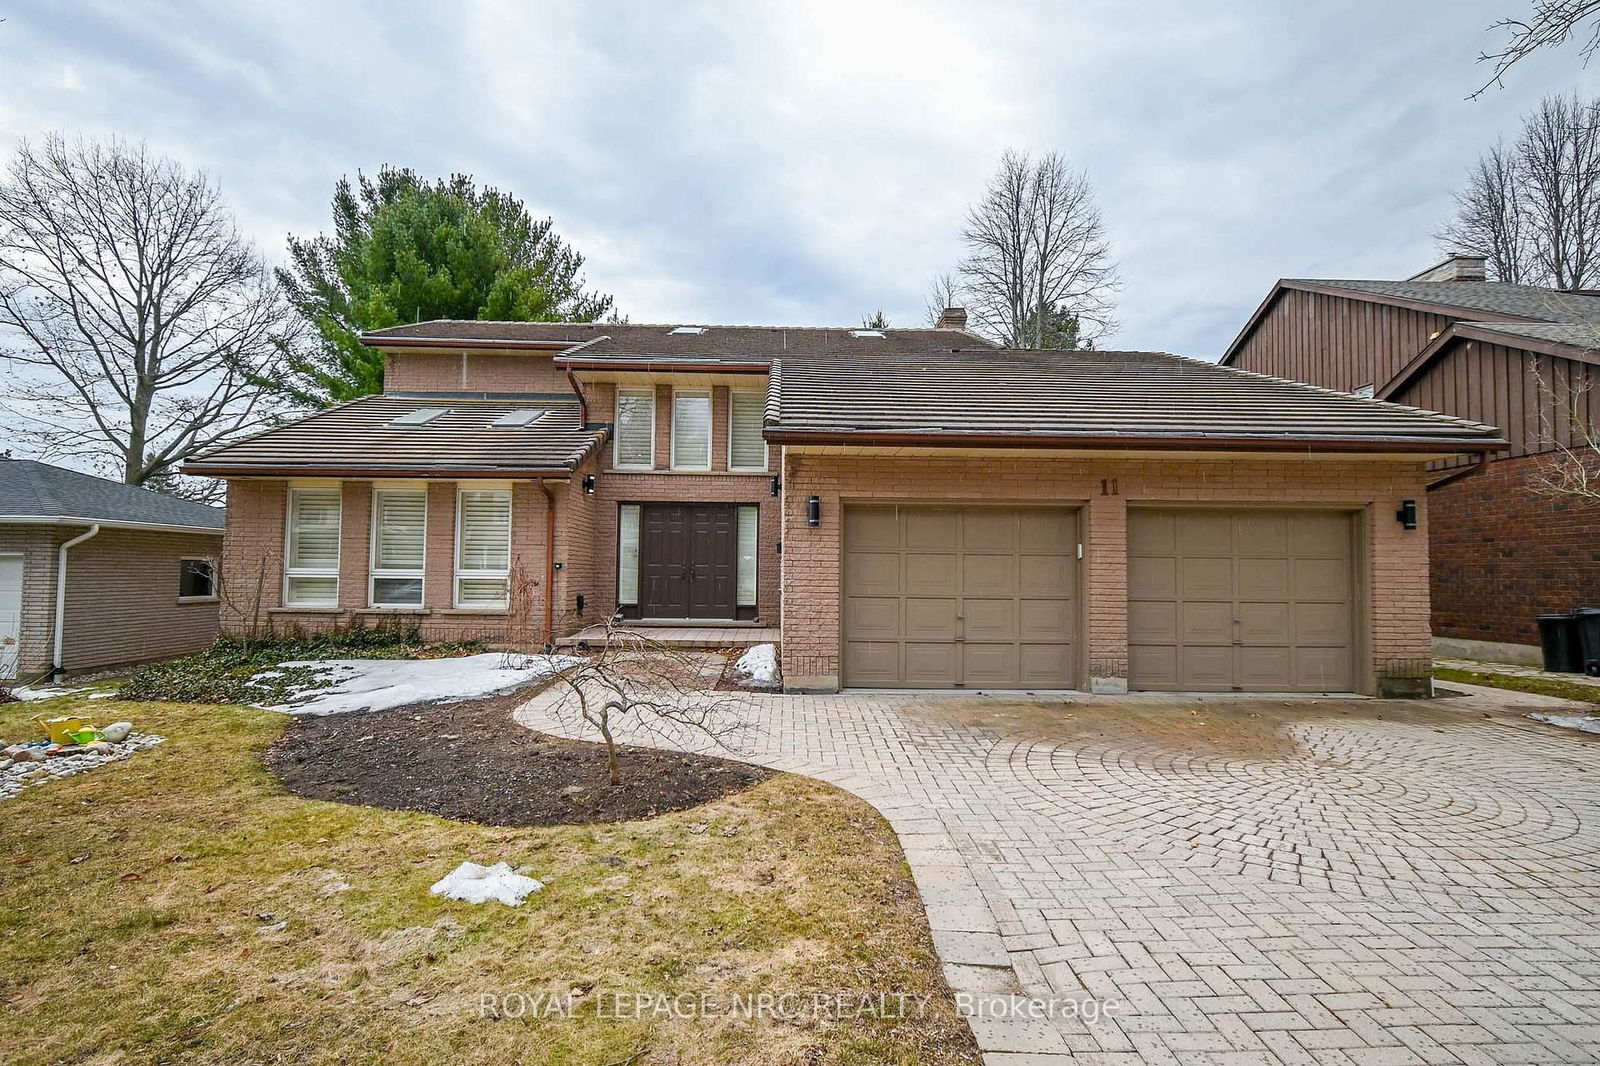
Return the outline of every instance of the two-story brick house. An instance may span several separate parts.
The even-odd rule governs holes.
[[[1405,281],[1280,279],[1225,353],[1222,364],[1450,414],[1500,427],[1510,446],[1498,452],[1448,458],[1433,463],[1429,483],[1433,627],[1443,652],[1538,662],[1536,615],[1600,603],[1600,503],[1549,491],[1550,463],[1570,455],[1597,460],[1587,442],[1600,424],[1600,395],[1593,389],[1600,372],[1600,295],[1486,281],[1482,258],[1456,255]]]
[[[1159,353],[1001,351],[972,335],[955,311],[937,329],[883,330],[721,326],[431,322],[376,332],[363,339],[386,352],[385,391],[202,456],[187,469],[230,481],[223,592],[247,623],[318,627],[404,617],[430,634],[538,644],[618,611],[641,622],[781,626],[783,671],[790,688],[828,691],[842,686],[1416,692],[1429,675],[1425,484],[1427,462],[1504,445],[1491,427],[1249,375]]]

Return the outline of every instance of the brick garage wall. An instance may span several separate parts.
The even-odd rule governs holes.
[[[18,652],[19,676],[26,678],[37,676],[52,665],[51,645],[53,637],[56,559],[56,549],[61,542],[84,531],[50,526],[0,526],[0,554],[20,554],[23,558],[22,612]]]
[[[209,646],[219,633],[219,608],[216,600],[179,602],[180,560],[203,559],[217,563],[223,539],[215,535],[117,530],[106,530],[68,552],[63,664],[68,674],[188,654]]]
[[[1465,478],[1429,494],[1432,569],[1433,632],[1439,637],[1530,645],[1538,643],[1537,614],[1564,612],[1578,606],[1600,606],[1600,502],[1544,495],[1539,490],[1540,468],[1551,459],[1547,454],[1493,461],[1484,473]]]
[[[534,646],[544,643],[545,550],[547,501],[537,482],[515,482],[512,486],[512,599],[507,611],[458,610],[454,606],[454,561],[457,482],[429,482],[423,610],[370,609],[368,581],[370,558],[372,482],[343,481],[339,604],[338,608],[284,608],[283,603],[283,557],[288,481],[276,480],[237,480],[229,483],[228,528],[223,557],[223,628],[228,633],[325,631],[355,626],[417,625],[427,640],[483,640],[497,645]],[[550,484],[558,497],[565,489],[565,482]]]
[[[1044,502],[1084,505],[1087,654],[1090,685],[1108,692],[1125,684],[1127,666],[1126,507],[1137,503],[1298,504],[1346,505],[1365,512],[1367,580],[1363,593],[1371,689],[1399,694],[1424,686],[1431,666],[1425,473],[1421,463],[1374,460],[1267,460],[1113,459],[932,455],[900,458],[786,453],[784,457],[782,649],[785,682],[796,688],[829,689],[839,684],[841,518],[846,501]],[[1417,499],[1423,510],[1421,529],[1405,532],[1392,516],[1402,499]],[[806,501],[811,494],[821,497],[822,523],[815,530],[806,526]]]
[[[568,393],[572,391],[564,371],[554,366],[552,353],[491,354],[478,352],[452,353],[392,352],[385,355],[384,391],[389,392],[429,392]]]

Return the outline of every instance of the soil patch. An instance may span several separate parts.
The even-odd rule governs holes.
[[[523,692],[458,703],[408,706],[376,711],[298,718],[267,754],[266,764],[291,791],[303,797],[396,810],[425,812],[461,821],[500,826],[576,825],[634,820],[687,809],[750,787],[773,776],[773,771],[730,760],[637,747],[619,748],[624,780],[618,787],[608,782],[604,745],[539,734],[513,722],[511,711],[528,696]]]

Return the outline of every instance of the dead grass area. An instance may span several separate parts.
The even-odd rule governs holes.
[[[868,805],[819,782],[784,775],[697,808],[647,821],[547,828],[503,828],[305,799],[286,793],[262,767],[261,756],[287,725],[282,716],[239,707],[96,703],[95,715],[113,713],[169,740],[125,762],[0,801],[0,1042],[7,1064],[150,1062],[254,1064],[609,1064],[976,1063],[975,1047],[939,976],[919,898],[892,833]],[[733,1010],[735,996],[902,993],[932,1000],[902,1019],[743,1018]],[[549,886],[521,908],[455,903],[428,894],[429,884],[465,859],[525,866]],[[570,1014],[481,1017],[480,996],[576,996]],[[632,1011],[616,996],[633,992],[706,1005],[699,1017]],[[29,715],[76,706],[65,701],[0,707],[0,736],[24,736]]]
[[[1434,677],[1442,681],[1503,689],[1562,698],[1600,705],[1600,686],[1573,681],[1450,668],[1435,668]]]

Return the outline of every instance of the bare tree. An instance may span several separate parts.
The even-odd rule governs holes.
[[[0,183],[0,356],[19,371],[9,392],[15,428],[47,458],[78,457],[131,484],[177,489],[176,468],[188,457],[263,424],[266,418],[263,383],[275,377],[292,320],[274,282],[253,246],[238,233],[215,185],[207,177],[120,141],[68,143],[54,134],[37,147],[23,142]],[[183,486],[192,495],[212,495],[210,483]]]
[[[956,276],[951,273],[942,273],[934,276],[930,282],[925,303],[926,321],[927,326],[936,326],[947,308],[965,308],[965,294]]]
[[[1498,143],[1470,171],[1465,189],[1457,195],[1457,212],[1436,235],[1445,249],[1484,255],[1496,280],[1574,289],[1588,287],[1600,279],[1600,101],[1559,95],[1547,97],[1525,119],[1517,141],[1509,149]]]
[[[1503,87],[1505,74],[1518,62],[1541,49],[1559,47],[1579,35],[1579,26],[1600,12],[1600,3],[1595,0],[1533,0],[1531,13],[1524,19],[1502,19],[1489,26],[1490,31],[1503,30],[1508,32],[1506,43],[1500,51],[1479,53],[1478,62],[1493,62],[1493,73],[1485,83],[1468,96],[1475,100],[1491,87]],[[1600,47],[1600,24],[1590,24],[1587,39],[1579,52],[1585,66]]]
[[[862,328],[870,330],[882,330],[891,328],[891,324],[884,310],[880,308],[870,315],[862,317]]]
[[[1521,187],[1520,167],[1515,151],[1498,142],[1470,169],[1466,187],[1456,194],[1456,215],[1435,234],[1442,247],[1450,251],[1470,252],[1485,257],[1490,277],[1504,282],[1523,283],[1532,273],[1531,228]]]
[[[615,615],[605,623],[600,645],[575,666],[557,675],[554,683],[565,690],[553,708],[557,715],[576,713],[583,722],[597,731],[607,749],[609,781],[614,785],[623,783],[617,733],[628,728],[654,733],[677,745],[696,737],[719,747],[747,726],[737,713],[745,702],[741,694],[715,691],[718,659],[676,648],[628,627]]]
[[[1007,150],[983,198],[971,208],[962,234],[970,252],[957,268],[978,328],[1007,346],[1023,348],[1059,347],[1063,334],[1049,324],[1070,319],[1077,323],[1072,338],[1088,342],[1115,329],[1111,297],[1119,286],[1103,224],[1086,172],[1071,170],[1059,153],[1050,152],[1035,162],[1027,153]]]

